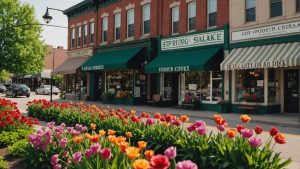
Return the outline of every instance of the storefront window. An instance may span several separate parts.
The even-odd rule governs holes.
[[[135,72],[135,82],[134,97],[146,97],[146,75],[142,72],[138,70],[135,70],[136,74]]]
[[[257,69],[253,70],[238,70],[236,73],[236,100],[238,102],[256,102],[263,103],[264,101],[264,70],[262,69]]]
[[[276,75],[275,69],[271,69],[267,72],[269,73],[268,86],[268,102],[271,103],[276,103],[278,102],[277,97],[277,91],[279,91],[278,84],[277,73]]]
[[[164,89],[163,98],[166,100],[172,100],[173,93],[171,92],[173,92],[172,88],[174,87],[173,78],[172,74],[165,74],[164,77]]]
[[[74,75],[66,75],[66,93],[73,93],[74,91],[75,77]]]
[[[221,72],[212,72],[212,101],[220,101],[222,98],[222,76]]]
[[[132,97],[133,81],[133,71],[131,70],[123,70],[121,71],[117,70],[115,71],[111,71],[107,72],[107,91],[110,92],[116,96],[116,98],[128,98]]]

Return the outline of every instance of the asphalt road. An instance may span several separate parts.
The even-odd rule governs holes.
[[[275,151],[280,152],[281,152],[281,156],[286,159],[290,157],[293,161],[293,163],[287,168],[290,169],[300,169],[300,129],[298,128],[286,127],[278,127],[281,132],[285,134],[286,139],[287,143],[284,145],[276,145],[275,147]],[[50,96],[48,95],[36,95],[35,93],[31,93],[31,94],[30,98],[23,97],[13,98],[9,98],[2,94],[0,94],[0,97],[12,100],[18,103],[19,108],[22,113],[26,114],[27,105],[26,107],[27,101],[31,101],[35,99],[43,99],[50,100]],[[207,123],[209,132],[211,131],[215,132],[216,131],[215,124],[212,120],[208,119],[203,120]],[[264,141],[266,141],[269,137],[269,133],[267,132],[263,132],[263,134],[259,137]],[[227,120],[230,125],[234,126],[239,123],[238,120]],[[261,125],[267,130],[272,126],[270,125],[259,124]],[[257,125],[254,123],[250,123],[249,128],[253,128]],[[59,99],[59,95],[53,95],[53,100],[55,100]],[[191,118],[191,122],[193,122],[199,119]]]

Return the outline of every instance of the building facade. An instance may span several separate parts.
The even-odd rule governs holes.
[[[300,0],[268,0],[264,1],[256,0],[247,0],[243,1],[237,0],[230,0],[230,54],[225,59],[221,65],[221,69],[231,75],[229,79],[230,85],[229,91],[231,95],[229,99],[233,104],[232,111],[237,112],[244,112],[249,110],[259,113],[275,113],[279,112],[294,113],[299,113],[299,87],[300,32]],[[251,107],[256,107],[252,110]]]

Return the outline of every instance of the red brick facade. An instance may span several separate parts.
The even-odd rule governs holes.
[[[97,42],[92,45],[94,47],[101,45],[111,44],[115,43],[114,26],[114,11],[120,7],[121,13],[121,25],[120,42],[128,41],[127,36],[127,10],[128,6],[134,6],[135,15],[134,28],[134,40],[138,40],[144,38],[142,34],[142,8],[141,3],[144,1],[128,0],[119,0],[114,3],[103,6],[98,9],[98,17],[95,16],[97,15],[95,11],[90,11],[86,13],[82,14],[78,16],[73,16],[69,18],[69,37],[68,50],[75,50],[80,49],[91,46],[88,39],[87,46],[77,47],[76,39],[77,33],[75,37],[75,47],[71,49],[71,28],[72,24],[76,28],[78,24],[82,25],[86,20],[89,24],[90,19],[94,18],[95,20],[98,18],[98,23],[95,22],[95,34]],[[171,10],[170,5],[175,2],[180,2],[179,9],[179,34],[183,34],[187,33],[187,23],[188,13],[187,6],[188,8],[187,2],[191,2],[188,0],[148,0],[150,3],[150,12],[150,37],[155,38],[161,36],[166,37],[171,36]],[[207,0],[196,0],[196,31],[202,31],[208,29],[207,22]],[[224,25],[229,23],[229,0],[217,0],[217,27],[221,27]],[[102,16],[108,16],[108,31],[107,40],[106,44],[102,43]],[[88,31],[90,30],[88,25]]]
[[[56,68],[60,65],[66,60],[67,60],[68,57],[67,50],[62,47],[53,48],[53,46],[52,45],[48,45],[48,50],[49,52],[45,58],[45,68],[43,69],[49,69],[49,70],[51,69],[52,71],[53,67],[53,55],[54,53],[54,68]],[[53,51],[53,54],[52,53]]]

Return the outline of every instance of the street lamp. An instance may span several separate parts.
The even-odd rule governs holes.
[[[49,10],[54,10],[58,11],[63,12],[63,10],[52,8],[47,7],[45,14],[43,16],[44,21],[48,24],[50,23],[53,17],[49,14]],[[53,86],[53,76],[51,72],[50,87],[50,102],[52,102]],[[55,57],[54,53],[55,49],[52,49],[52,55],[53,59],[52,60],[53,64],[52,71],[54,70],[54,57]]]

